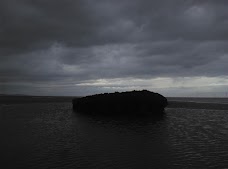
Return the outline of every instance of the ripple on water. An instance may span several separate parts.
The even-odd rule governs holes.
[[[170,125],[174,127],[169,128],[170,139],[174,146],[172,146],[173,150],[173,154],[183,160],[178,163],[183,163],[183,167],[186,159],[181,157],[187,153],[191,156],[187,159],[192,159],[196,157],[196,160],[190,160],[191,165],[195,164],[195,167],[200,166],[200,161],[203,162],[201,166],[212,168],[216,167],[221,168],[227,167],[228,152],[228,148],[227,143],[228,139],[227,135],[228,131],[226,127],[228,118],[226,111],[202,110],[175,109],[174,109],[169,109],[167,112],[170,117]]]

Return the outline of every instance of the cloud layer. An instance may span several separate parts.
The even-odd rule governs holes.
[[[159,83],[162,87],[159,91],[172,95],[177,95],[178,90],[173,91],[173,88],[184,88],[182,92],[187,88],[196,91],[198,87],[208,87],[212,91],[217,92],[219,86],[221,91],[225,90],[227,83],[226,79],[228,75],[228,42],[228,13],[227,9],[228,1],[224,0],[217,1],[175,0],[171,1],[163,0],[100,0],[96,1],[88,0],[67,1],[55,0],[19,0],[1,0],[0,6],[0,93],[21,93],[43,95],[80,95],[113,90],[140,89],[144,87],[152,90],[156,90],[157,78],[163,78]],[[198,86],[196,82],[199,78],[203,79]],[[178,81],[179,86],[174,85],[171,81]],[[107,83],[102,85],[96,84],[100,81]],[[110,83],[114,84],[115,88],[110,88]],[[140,84],[135,82],[141,80]]]

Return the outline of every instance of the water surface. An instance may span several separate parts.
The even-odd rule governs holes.
[[[152,118],[102,117],[97,117],[80,114],[73,112],[71,102],[53,103],[37,103],[4,105],[0,106],[0,129],[1,137],[0,144],[2,165],[6,168],[112,168],[124,169],[145,168],[228,168],[228,118],[227,111],[179,109],[170,108],[166,109],[166,113],[163,117],[156,119]]]

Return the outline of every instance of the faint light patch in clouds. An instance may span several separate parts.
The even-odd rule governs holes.
[[[196,28],[204,27],[205,28],[213,23],[215,19],[215,14],[213,10],[210,6],[204,5],[197,5],[197,6],[195,5],[186,10],[185,13],[186,20],[188,23]]]
[[[131,78],[124,78],[106,79],[88,80],[74,85],[79,86],[88,86],[107,87],[130,87],[132,86],[143,89],[144,87],[148,88],[158,88],[187,87],[192,87],[196,86],[198,87],[211,86],[228,85],[228,78],[227,76],[225,77],[193,77],[173,78],[166,77],[160,78],[143,79]]]
[[[176,90],[176,93],[173,93],[173,97],[174,95],[178,96],[182,91],[184,94],[184,90],[191,90],[193,95],[200,92],[201,95],[210,95],[214,88],[221,88],[221,92],[226,92],[226,90],[223,86],[228,86],[228,78],[227,76],[225,77],[194,77],[172,78],[167,77],[161,78],[143,79],[129,78],[106,79],[104,79],[90,80],[76,84],[74,85],[79,86],[84,86],[82,87],[88,86],[92,87],[101,88],[101,90],[104,90],[109,89],[113,91],[135,90],[139,90],[148,89],[154,91],[160,92],[166,95],[170,96],[169,90]],[[226,95],[221,95],[224,96]]]

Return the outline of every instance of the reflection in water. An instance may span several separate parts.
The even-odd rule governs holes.
[[[167,137],[166,128],[164,117],[162,117],[155,119],[152,117],[140,117],[139,119],[136,117],[131,118],[123,117],[114,117],[90,116],[79,114],[75,114],[76,124],[78,125],[81,137],[83,139],[84,149],[89,161],[93,161],[104,165],[121,166],[124,168],[146,168],[150,166],[156,166],[165,167],[167,163],[161,162],[164,160],[169,160],[169,159],[164,152],[164,150],[168,151]]]
[[[69,103],[34,103],[30,104],[11,105],[1,107],[0,118],[0,131],[1,135],[0,144],[0,149],[2,164],[9,168],[119,168],[184,168],[226,168],[228,156],[228,115],[226,111],[199,110],[181,109],[167,109],[164,115],[155,119],[155,117],[115,117],[93,116],[72,112],[72,105]]]

